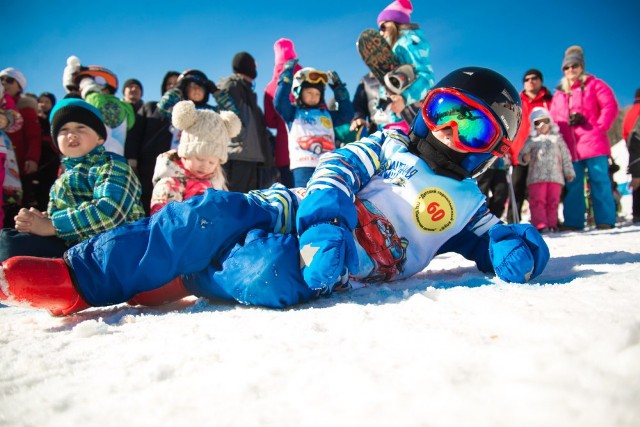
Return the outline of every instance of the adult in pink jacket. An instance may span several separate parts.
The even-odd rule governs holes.
[[[264,94],[264,110],[266,126],[276,130],[275,139],[275,163],[280,172],[280,180],[282,184],[289,188],[293,187],[293,181],[292,174],[289,167],[290,164],[288,146],[288,136],[287,125],[274,108],[274,99],[278,80],[286,62],[297,57],[292,40],[281,38],[274,43],[274,55],[275,63],[273,75],[271,81],[267,84]],[[295,72],[302,68],[298,63],[293,70]]]
[[[596,228],[607,229],[615,227],[616,209],[612,191],[612,185],[608,171],[609,167],[608,161],[611,151],[607,133],[618,113],[618,105],[612,90],[605,82],[585,72],[585,64],[583,50],[578,46],[571,46],[566,50],[562,65],[563,77],[553,97],[550,111],[553,119],[558,125],[571,154],[576,175],[576,179],[566,185],[567,192],[564,201],[564,229],[573,230],[580,230],[584,228],[586,207],[584,188],[585,170],[590,186]]]

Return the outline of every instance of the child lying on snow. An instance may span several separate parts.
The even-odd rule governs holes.
[[[163,302],[191,294],[201,297],[221,298],[251,305],[286,307],[349,286],[348,277],[363,281],[391,281],[405,278],[423,270],[435,255],[453,251],[475,261],[481,272],[494,273],[507,282],[524,282],[542,273],[549,259],[549,250],[537,230],[529,224],[505,225],[487,210],[485,198],[472,178],[507,151],[522,118],[518,92],[502,75],[488,69],[469,67],[451,72],[430,91],[408,137],[395,131],[383,131],[324,156],[302,198],[300,190],[289,190],[281,186],[245,194],[209,190],[182,203],[171,203],[153,216],[99,235],[67,250],[64,260],[46,260],[18,256],[3,263],[0,298],[7,304],[24,304],[49,310],[55,314],[68,314],[90,307],[122,303],[143,292],[149,302]]]

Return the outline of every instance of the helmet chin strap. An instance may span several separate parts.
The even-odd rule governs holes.
[[[471,176],[470,172],[461,166],[468,153],[463,153],[453,150],[434,137],[430,131],[423,139],[411,131],[410,136],[411,143],[409,147],[411,152],[417,155],[426,162],[433,171],[437,174],[453,178],[460,181]]]

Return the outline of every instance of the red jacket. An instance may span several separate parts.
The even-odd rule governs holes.
[[[24,122],[22,128],[16,132],[12,133],[7,133],[13,144],[21,178],[24,174],[24,165],[27,160],[31,160],[37,163],[40,161],[41,149],[41,130],[39,121],[37,115],[36,110],[29,106],[24,109],[25,101],[20,99],[20,95],[13,97],[19,112],[23,118]]]
[[[550,108],[552,96],[548,89],[544,85],[537,95],[532,99],[525,94],[524,90],[519,94],[522,102],[522,121],[519,129],[510,149],[511,161],[513,165],[518,165],[519,163],[517,159],[520,152],[530,134],[530,125],[529,116],[534,107],[539,107]]]
[[[637,98],[632,106],[629,110],[625,115],[622,130],[622,138],[626,141],[640,115],[640,98]]]

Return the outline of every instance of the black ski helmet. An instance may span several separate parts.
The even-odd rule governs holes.
[[[195,69],[189,69],[184,71],[178,76],[177,83],[177,87],[182,93],[186,100],[187,92],[187,88],[189,83],[193,82],[202,87],[205,92],[205,96],[203,100],[198,104],[203,104],[208,102],[209,96],[211,94],[209,88],[209,80],[205,73],[199,70]]]
[[[486,105],[492,112],[496,120],[502,127],[503,136],[510,141],[514,140],[521,122],[522,112],[521,100],[518,92],[515,88],[504,76],[490,69],[479,67],[463,67],[448,74],[437,83],[433,88],[452,88],[472,96]],[[484,153],[469,153],[461,165],[472,176],[476,176],[487,168],[496,155],[503,156],[508,150],[508,146],[502,144],[498,141]],[[426,138],[430,133],[429,129],[424,121],[421,111],[413,122],[411,130],[415,137]],[[501,146],[499,150],[495,150],[497,146]]]

